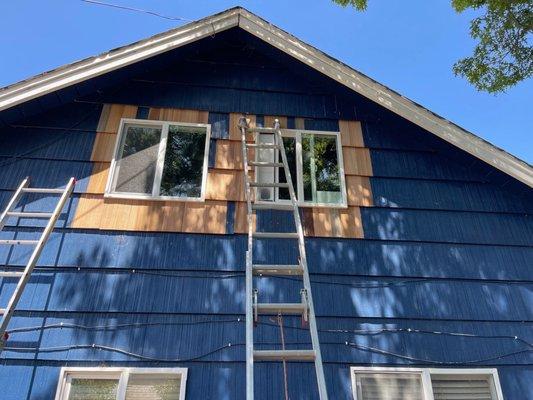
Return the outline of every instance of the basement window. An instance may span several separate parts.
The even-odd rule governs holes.
[[[100,368],[62,368],[60,374],[55,400],[86,400],[90,399],[109,400],[184,400],[187,375],[187,368]]]
[[[339,132],[322,132],[291,130],[282,130],[283,141],[296,197],[300,205],[319,206],[345,207],[347,202],[340,136]],[[283,168],[276,168],[260,167],[255,169],[258,182],[266,183],[271,182],[287,182]],[[257,201],[290,201],[289,191],[285,188],[261,188],[257,190]],[[268,149],[259,149],[256,154],[256,160],[263,162],[282,162],[278,151]],[[261,134],[258,139],[263,143],[274,143],[274,135]]]
[[[140,120],[122,119],[114,157],[112,161],[106,192],[107,197],[193,200],[203,200],[205,192],[207,173],[209,147],[210,126],[205,124],[196,124]]]
[[[445,400],[464,399],[503,400],[502,394],[496,369],[481,368],[477,369],[435,369],[371,367],[351,367],[353,396],[355,400]]]

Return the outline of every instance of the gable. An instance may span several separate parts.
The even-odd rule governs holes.
[[[533,183],[533,171],[530,165],[440,117],[426,109],[334,59],[265,21],[244,9],[237,7],[204,19],[96,57],[91,58],[49,72],[7,87],[0,91],[0,110],[4,110],[47,93],[75,84],[171,50],[207,37],[214,37],[219,33],[231,28],[238,27],[334,80],[355,92],[381,105],[385,108],[425,129],[440,138],[469,153],[531,187]]]

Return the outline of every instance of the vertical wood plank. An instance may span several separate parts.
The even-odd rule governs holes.
[[[364,234],[363,229],[361,215],[359,207],[350,207],[347,209],[343,209],[339,211],[340,215],[340,220],[342,228],[342,237],[347,238],[364,238]]]
[[[339,120],[339,126],[341,138],[341,142],[342,146],[355,147],[364,147],[364,143],[363,138],[361,124],[359,121],[355,121]]]
[[[371,176],[373,175],[370,154],[369,149],[363,148],[347,147],[343,147],[343,156],[345,175],[352,175]]]
[[[240,234],[248,234],[247,207],[247,202],[237,202],[236,205],[235,220],[234,229],[235,233]],[[257,222],[256,215],[253,215],[252,219],[253,223],[253,229],[256,229]]]
[[[264,127],[269,128],[270,128],[274,127],[275,119],[278,119],[280,123],[280,127],[283,129],[287,129],[287,117],[285,116],[265,116],[264,119]]]
[[[103,195],[83,194],[80,197],[75,213],[70,226],[73,228],[98,228],[100,227],[103,210]]]
[[[211,169],[208,174],[206,192],[206,199],[211,200],[243,201],[245,200],[244,187],[244,181],[243,170],[240,171],[236,170],[221,170]]]
[[[229,113],[229,139],[236,141],[241,141],[241,133],[238,124],[239,120],[243,114],[241,113]],[[255,115],[247,115],[247,120],[250,127],[255,127],[256,123],[256,119]],[[247,141],[253,141],[253,134],[249,134],[247,137]]]
[[[345,178],[346,182],[347,196],[347,202],[349,206],[373,206],[373,199],[370,181],[368,177],[352,175],[347,175]]]
[[[110,163],[108,162],[94,162],[93,165],[93,169],[87,187],[86,192],[94,194],[104,194],[106,185],[109,173]]]

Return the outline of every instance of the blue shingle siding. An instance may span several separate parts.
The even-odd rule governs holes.
[[[79,179],[75,192],[43,251],[36,270],[22,298],[9,329],[35,327],[11,334],[9,347],[40,348],[40,352],[7,350],[1,353],[0,380],[4,399],[40,399],[54,397],[60,366],[92,366],[189,367],[187,399],[242,399],[245,393],[244,338],[244,270],[246,235],[234,234],[235,202],[229,202],[225,235],[89,230],[69,227],[81,193],[85,193],[93,165],[90,159],[102,101],[146,106],[208,109],[213,141],[228,138],[229,112],[248,112],[257,116],[260,124],[264,115],[288,116],[288,126],[294,128],[295,118],[304,118],[307,130],[338,130],[338,119],[361,119],[365,146],[369,148],[374,173],[370,178],[375,207],[361,207],[364,239],[308,238],[306,244],[330,399],[351,400],[350,365],[467,367],[480,366],[497,367],[506,400],[520,400],[533,391],[532,352],[519,338],[533,343],[533,269],[532,191],[418,128],[324,78],[255,39],[231,30],[212,38],[101,77],[0,113],[0,204],[3,208],[22,179],[30,174],[34,186],[61,187],[71,175]],[[279,399],[284,395],[281,364],[262,364],[256,370],[257,399]],[[298,301],[300,284],[290,278],[262,278],[258,284],[263,301]],[[288,365],[290,399],[316,399],[312,365]],[[273,239],[270,252],[262,240],[255,245],[255,263],[293,263],[298,255],[294,242]],[[44,222],[11,220],[0,238],[37,238]],[[259,230],[285,231],[292,229],[288,213],[261,211],[256,218]],[[298,317],[286,317],[284,330],[289,348],[301,348],[310,340]],[[21,268],[29,258],[30,248],[0,246],[0,264]],[[278,322],[264,318],[254,334],[265,342],[279,342]],[[23,203],[26,210],[48,211],[54,199],[47,196],[31,196]],[[0,304],[5,304],[16,280],[0,279]],[[117,351],[92,348],[92,343],[151,357],[143,360]],[[242,50],[236,42],[255,50],[242,61]],[[439,335],[435,332],[463,332],[474,336]],[[205,357],[184,361],[214,351]]]

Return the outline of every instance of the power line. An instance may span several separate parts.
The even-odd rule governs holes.
[[[192,22],[192,20],[181,17],[177,17],[164,15],[153,11],[141,9],[125,6],[109,3],[99,1],[95,0],[79,0],[86,3],[87,3],[115,8],[130,11],[147,14],[161,18],[169,20],[181,21],[188,22]]]

